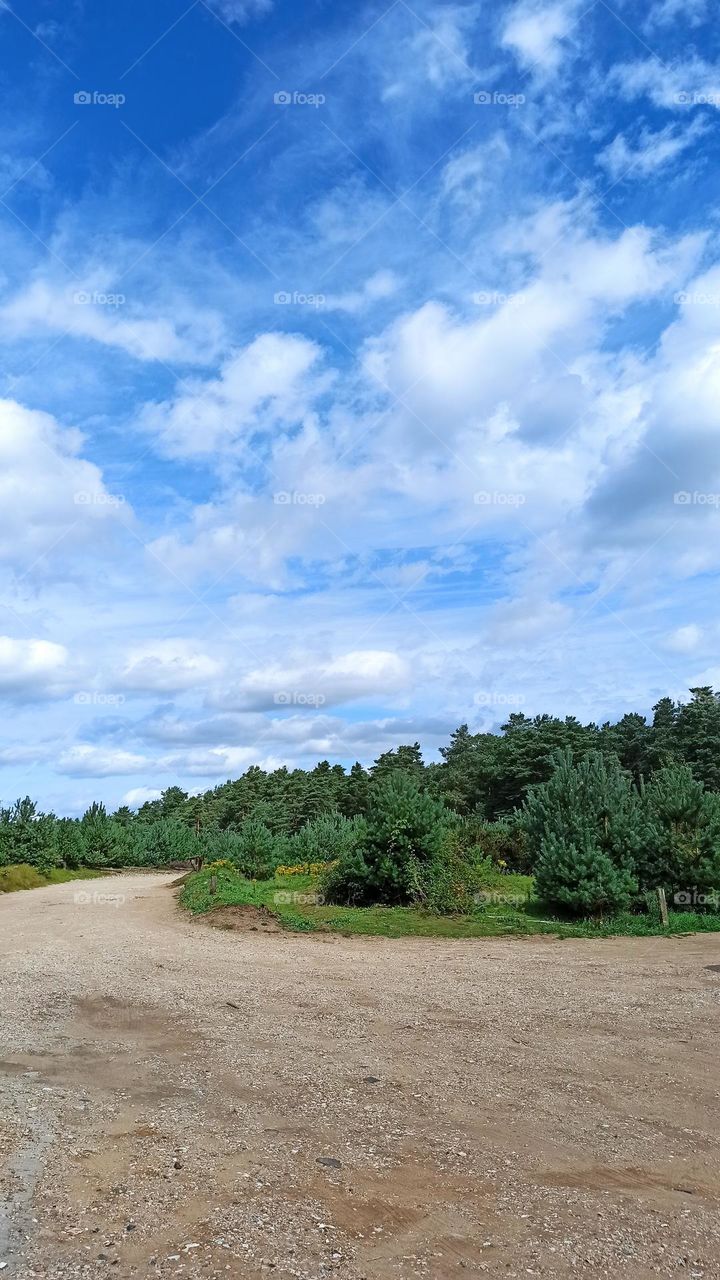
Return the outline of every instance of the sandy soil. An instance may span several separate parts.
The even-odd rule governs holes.
[[[291,1277],[346,1280],[448,1280],[468,1276],[719,1277],[720,1273],[720,1058],[717,1051],[720,980],[720,938],[597,941],[387,940],[229,932],[185,920],[176,906],[167,875],[136,875],[59,886],[0,897],[0,1260],[2,1277]]]

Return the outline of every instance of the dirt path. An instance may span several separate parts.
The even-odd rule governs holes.
[[[181,918],[164,875],[132,875],[0,897],[0,1259],[3,1278],[213,1276],[356,1280],[439,1280],[475,1276],[720,1277],[720,1056],[717,1049],[720,994],[720,939],[584,941],[400,941],[225,933]]]

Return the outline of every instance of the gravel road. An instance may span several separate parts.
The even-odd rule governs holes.
[[[654,940],[392,940],[226,932],[182,916],[166,875],[151,874],[73,883],[0,897],[0,1275],[10,1278],[295,1276],[305,1280],[449,1280],[465,1276],[719,1277],[720,1273],[720,1075],[718,1041],[720,998],[720,936]]]

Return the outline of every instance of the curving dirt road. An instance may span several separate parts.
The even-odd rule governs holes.
[[[76,1277],[216,1276],[354,1280],[449,1280],[467,1276],[720,1277],[720,1057],[717,1052],[720,982],[720,938],[597,941],[398,941],[223,932],[180,916],[166,875],[131,875],[3,896],[0,906],[0,1275],[70,1280]]]

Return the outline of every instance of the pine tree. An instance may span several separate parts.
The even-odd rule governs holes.
[[[720,791],[720,695],[714,693],[710,686],[691,688],[691,702],[680,707],[676,721],[676,736],[682,759],[691,767],[693,776],[711,790]]]
[[[720,889],[720,804],[717,795],[708,793],[701,782],[694,778],[689,765],[674,765],[658,771],[644,790],[643,799],[652,835],[646,854],[638,867],[641,889],[664,888],[668,896],[692,899],[695,893]]]
[[[394,770],[384,779],[373,785],[363,846],[341,858],[338,866],[327,878],[326,891],[331,900],[359,903],[406,903],[422,895],[422,879],[439,852],[443,837],[454,817],[441,802],[422,791],[417,777],[403,770]]]
[[[392,750],[382,753],[374,763],[371,769],[372,782],[379,782],[398,771],[404,772],[412,776],[421,784],[425,769],[420,743],[416,742],[411,745],[401,745]]]
[[[611,752],[617,756],[623,768],[629,772],[637,785],[649,776],[651,769],[651,738],[652,732],[643,715],[631,713],[624,715],[615,725],[604,724],[601,731],[601,749],[605,752]]]
[[[344,782],[339,798],[339,808],[343,815],[349,818],[365,815],[367,811],[370,779],[369,775],[360,762],[356,762],[351,768],[349,773]]]
[[[617,761],[596,752],[575,764],[570,750],[558,753],[555,770],[549,781],[532,788],[525,803],[523,817],[531,846],[536,856],[536,889],[539,896],[552,904],[576,913],[611,914],[628,906],[638,887],[633,873],[636,857],[642,854],[647,833],[639,798]]]
[[[59,820],[55,826],[55,844],[59,865],[69,869],[76,869],[84,865],[85,855],[85,847],[80,824],[77,820],[65,818]]]

